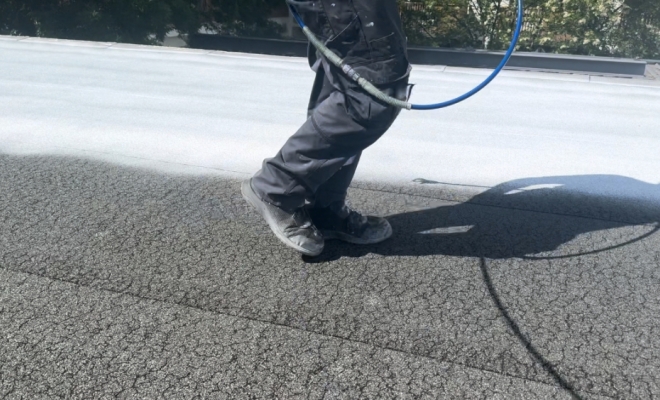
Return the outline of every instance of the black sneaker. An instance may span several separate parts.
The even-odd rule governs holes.
[[[286,245],[305,255],[312,256],[316,256],[320,254],[324,247],[324,239],[313,223],[304,207],[297,210],[292,214],[262,200],[254,191],[251,184],[251,179],[243,182],[241,186],[241,192],[245,200],[254,207],[266,221],[271,229],[280,240]]]
[[[355,244],[373,244],[381,242],[391,237],[393,231],[388,221],[384,218],[372,216],[364,216],[353,210],[343,203],[336,203],[325,208],[309,208],[309,213],[314,224],[321,232],[325,239],[336,239]]]

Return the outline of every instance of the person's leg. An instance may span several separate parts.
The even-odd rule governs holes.
[[[325,239],[338,239],[357,244],[373,244],[381,242],[389,238],[392,234],[392,228],[388,221],[384,218],[373,216],[365,216],[354,210],[346,203],[347,190],[353,179],[361,156],[361,152],[347,160],[345,165],[327,181],[319,187],[315,195],[315,202],[308,207],[309,214],[316,227],[320,230]],[[409,98],[411,87],[404,82],[391,88],[394,97],[401,99]]]
[[[313,202],[318,206],[324,207],[333,202],[345,200],[346,190],[353,178],[361,153],[351,157],[330,179],[320,186],[314,196]],[[317,71],[311,94],[308,109],[308,118],[311,117],[314,111],[323,101],[327,99],[332,92],[339,89],[337,83],[328,78],[324,69],[320,62],[313,68]]]
[[[319,60],[311,69],[316,72],[315,78],[310,95],[309,104],[308,102],[307,118],[311,117],[315,109],[324,101],[329,97],[332,92],[338,89],[336,85],[327,77],[326,72]]]
[[[344,203],[347,194],[347,190],[353,179],[361,157],[362,153],[361,151],[349,158],[343,166],[327,181],[320,186],[316,192],[314,198],[314,207],[321,208],[326,207],[334,203]],[[407,79],[397,84],[393,85],[389,88],[390,94],[399,99],[408,99],[410,95],[410,91],[413,87],[407,84]]]
[[[346,161],[346,162],[331,178],[318,188],[314,198],[314,207],[319,208],[326,207],[333,203],[344,202],[347,194],[347,190],[351,183],[355,174],[362,153],[360,152]]]
[[[389,238],[392,234],[392,229],[388,221],[384,218],[372,216],[364,216],[350,208],[346,202],[347,190],[352,180],[358,165],[361,153],[353,157],[331,178],[319,188],[316,194],[314,204],[308,205],[308,210],[311,220],[320,231],[325,239],[338,239],[357,244],[373,244],[381,242]]]
[[[319,194],[335,200],[343,199],[354,174],[360,153],[386,132],[401,111],[376,100],[345,78],[336,76],[332,81],[325,76],[322,84],[320,76],[315,83],[310,104],[310,116],[302,126],[285,144],[275,157],[264,161],[262,169],[242,187],[244,197],[256,207],[279,239],[289,246],[305,254],[314,255],[321,252],[323,245],[316,232],[316,228],[307,214],[306,200],[320,200],[320,204],[327,203]],[[407,85],[404,80],[381,88],[387,93],[403,100],[407,95]],[[373,238],[366,242],[352,236],[349,241],[357,243],[374,243]],[[354,221],[356,213],[350,213]],[[342,212],[340,218],[348,217]]]
[[[319,254],[323,248],[323,238],[312,222],[306,209],[302,207],[295,210],[286,211],[274,206],[269,202],[263,201],[264,195],[257,192],[254,187],[254,178],[242,183],[241,190],[244,198],[255,207],[268,223],[277,238],[287,245],[304,254],[313,256]],[[317,72],[310,96],[308,111],[308,119],[312,114],[315,108],[328,97],[335,89],[326,78],[324,69],[320,67],[320,61],[312,68]]]
[[[344,192],[353,175],[355,164],[361,151],[372,144],[385,133],[399,114],[399,110],[376,100],[346,79],[341,77],[342,90],[338,90],[332,83],[324,87],[331,92],[312,112],[310,117],[303,125],[285,144],[275,157],[265,161],[262,168],[253,178],[253,185],[257,193],[266,201],[285,210],[292,211],[303,206],[306,200],[318,200],[316,193],[327,182],[339,184],[334,187],[330,185],[326,193],[335,191]],[[391,95],[405,99],[407,85],[405,80],[382,88]],[[334,181],[330,179],[349,163],[345,176],[338,176]]]

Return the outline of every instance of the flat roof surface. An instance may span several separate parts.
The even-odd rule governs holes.
[[[507,70],[479,95],[455,107],[435,112],[403,112],[391,131],[365,153],[349,198],[355,209],[388,217],[395,235],[380,245],[356,246],[328,240],[323,255],[309,260],[284,247],[240,196],[238,183],[257,169],[303,121],[313,75],[300,59],[138,46],[1,37],[0,42],[0,342],[0,397],[15,398],[366,398],[589,398],[657,398],[660,394],[660,167],[660,86],[650,81]],[[413,70],[413,102],[435,102],[455,96],[476,85],[489,71],[421,66]]]
[[[98,157],[127,157],[248,174],[258,169],[263,158],[271,157],[304,120],[313,75],[303,59],[156,47],[35,39],[0,41],[4,109],[0,118],[0,150],[44,153],[85,151]],[[504,71],[489,87],[466,102],[445,110],[426,112],[403,112],[390,131],[365,153],[356,179],[403,183],[419,178],[449,183],[490,187],[519,178],[596,174],[622,175],[649,183],[660,183],[656,171],[660,170],[660,117],[660,86],[657,81],[536,72]],[[458,96],[484,79],[489,70],[441,67],[416,66],[410,81],[416,84],[411,101],[415,103],[437,102]]]

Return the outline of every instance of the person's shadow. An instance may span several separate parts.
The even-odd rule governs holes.
[[[553,254],[562,246],[584,233],[632,225],[656,224],[660,221],[660,186],[621,176],[611,175],[586,175],[527,178],[503,183],[476,196],[465,203],[448,203],[435,207],[415,210],[388,216],[394,231],[393,237],[384,243],[370,246],[358,246],[329,240],[322,255],[310,261],[320,263],[346,257],[359,257],[372,253],[388,256],[418,256],[441,255],[503,259],[517,257],[566,257],[571,255]],[[600,246],[595,242],[593,248],[575,255],[592,253],[619,246],[650,235],[656,230],[650,225],[638,238],[628,238],[620,243]]]
[[[627,177],[611,175],[584,175],[529,178],[506,182],[477,195],[465,203],[444,203],[439,206],[419,209],[387,216],[394,230],[393,238],[383,243],[371,246],[361,246],[332,241],[327,242],[324,253],[308,262],[321,263],[347,257],[359,257],[372,253],[388,256],[423,256],[442,255],[478,258],[483,281],[493,302],[511,330],[530,355],[554,380],[575,399],[583,399],[579,389],[573,386],[572,379],[559,373],[558,368],[543,356],[542,352],[533,345],[529,333],[525,333],[502,302],[490,274],[489,259],[526,258],[539,259],[567,258],[610,250],[641,240],[654,234],[660,229],[660,185],[647,183]],[[560,248],[584,233],[613,229],[632,225],[646,225],[634,230],[632,237],[619,237],[616,243],[602,239],[601,235],[594,235],[579,246],[575,253]]]

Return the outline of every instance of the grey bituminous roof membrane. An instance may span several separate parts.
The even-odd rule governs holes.
[[[239,181],[215,177],[176,176],[70,157],[0,155],[0,241],[3,247],[0,269],[0,395],[6,398],[97,398],[101,397],[236,398],[651,398],[660,396],[660,318],[657,286],[660,281],[660,236],[653,234],[660,212],[651,208],[643,216],[616,213],[621,206],[596,198],[526,193],[498,205],[496,187],[470,202],[446,201],[442,192],[414,195],[392,187],[352,188],[349,199],[358,209],[389,216],[396,235],[384,244],[363,247],[330,242],[321,258],[305,259],[281,245],[239,195]]]

